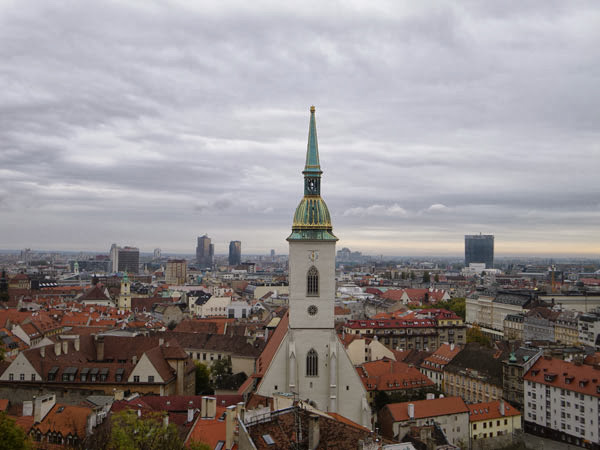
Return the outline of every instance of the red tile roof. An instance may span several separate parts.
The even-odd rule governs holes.
[[[521,412],[507,403],[500,400],[494,400],[496,401],[478,403],[467,405],[469,409],[469,422],[476,422],[484,420],[496,419],[504,417],[521,416]],[[501,402],[504,402],[504,414],[501,413]]]
[[[541,356],[524,376],[524,380],[542,384],[580,393],[596,397],[600,397],[600,369],[594,366],[584,365],[578,365],[558,359],[547,359]]]
[[[405,363],[394,361],[385,357],[384,359],[376,361],[364,363],[356,369],[367,391],[395,391],[407,389],[418,389],[435,385],[434,383],[417,369]]]
[[[421,365],[422,368],[438,371],[442,371],[445,365],[449,363],[460,351],[463,347],[456,345],[444,344],[438,348],[432,355],[425,359]]]
[[[408,411],[408,404],[414,404],[414,417],[417,419],[469,412],[468,408],[461,397],[447,397],[410,402],[406,402],[389,404],[385,406],[390,412],[392,417],[395,422],[405,421],[409,420]]]

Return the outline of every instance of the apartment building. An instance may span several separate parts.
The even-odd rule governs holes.
[[[501,400],[494,400],[496,401],[478,403],[467,405],[469,411],[470,437],[473,441],[476,440],[490,439],[496,437],[509,435],[521,429],[521,415],[520,411]]]
[[[600,364],[592,366],[569,362],[545,356],[539,359],[524,376],[525,404],[524,417],[525,431],[563,442],[596,449],[600,446],[600,381]]]
[[[443,344],[430,356],[425,359],[420,365],[419,370],[431,380],[435,383],[438,389],[443,390],[443,382],[444,376],[443,371],[446,365],[451,362],[454,357],[460,352],[461,347],[454,344]]]

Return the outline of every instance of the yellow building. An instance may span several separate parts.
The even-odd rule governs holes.
[[[187,277],[187,264],[186,260],[182,259],[173,259],[168,261],[166,265],[165,276],[165,283],[168,285],[184,285],[186,281]]]
[[[495,401],[471,404],[467,406],[469,410],[469,418],[470,438],[472,441],[492,438],[511,434],[521,429],[521,412],[502,400],[495,400]]]

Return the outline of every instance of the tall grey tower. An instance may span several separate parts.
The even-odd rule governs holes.
[[[229,265],[231,266],[235,266],[240,264],[241,262],[241,241],[231,241],[229,245]]]
[[[213,263],[214,250],[214,246],[211,242],[211,240],[206,234],[197,238],[197,243],[196,254],[197,264],[202,268],[208,268],[212,267]]]
[[[494,252],[494,235],[484,235],[480,234],[478,235],[465,235],[465,265],[467,266],[471,263],[485,263],[487,269],[493,268]]]

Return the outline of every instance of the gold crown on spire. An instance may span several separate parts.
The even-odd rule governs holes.
[[[315,112],[315,107],[314,105],[310,107],[310,112],[313,113]]]

